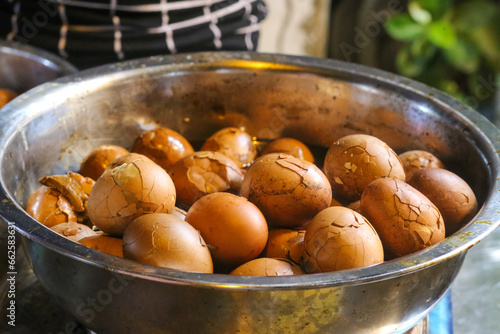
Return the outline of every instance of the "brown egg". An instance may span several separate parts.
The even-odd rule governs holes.
[[[352,210],[356,211],[356,212],[361,214],[361,201],[360,200],[353,202],[346,207]]]
[[[360,199],[361,195],[368,184],[379,178],[387,177],[405,180],[405,174],[401,161],[394,151],[385,143],[376,137],[362,134],[344,136],[331,145],[326,155],[324,166],[325,173],[331,184],[334,196],[337,194],[349,201],[355,201]]]
[[[241,190],[241,195],[248,198],[252,202],[261,210],[270,226],[279,227],[300,227],[322,210],[330,205],[332,198],[331,186],[322,171],[312,163],[281,153],[273,153],[258,158],[245,174]]]
[[[361,199],[361,213],[367,218],[378,233],[382,241],[386,255],[390,258],[406,255],[428,247],[443,240],[445,236],[445,227],[442,216],[436,206],[423,194],[403,181],[388,178],[374,180],[365,190]]]
[[[121,164],[111,169],[107,169],[97,181],[90,194],[88,202],[88,210],[89,216],[94,225],[107,234],[116,235],[121,235],[129,223],[136,218],[144,214],[159,213],[171,213],[174,207],[176,199],[175,187],[171,179],[165,170],[148,159],[139,157],[131,162]]]
[[[247,166],[254,160],[257,154],[257,150],[253,143],[252,138],[248,133],[237,128],[229,127],[220,130],[207,139],[203,145],[200,151],[213,151],[221,153],[233,159],[240,168]]]
[[[97,148],[88,154],[81,164],[80,169],[80,174],[84,176],[92,178],[93,180],[97,180],[102,174],[110,163],[120,157],[125,155],[130,152],[124,148],[120,146],[114,145],[102,145]]]
[[[50,229],[60,234],[73,241],[78,242],[80,239],[91,236],[96,235],[96,232],[89,227],[85,225],[72,222],[68,222],[53,226]]]
[[[298,275],[305,274],[305,272],[302,268],[290,261],[284,259],[266,258],[258,258],[243,264],[232,271],[229,275],[248,276],[277,276]]]
[[[261,253],[265,246],[268,238],[268,227],[265,219],[263,215],[257,207],[245,198],[228,193],[221,192],[204,196],[192,205],[188,211],[186,217],[186,221],[199,231],[201,235],[209,246],[214,262],[221,265],[230,266],[236,266],[246,262],[255,258]]]
[[[194,152],[194,150],[190,143],[179,133],[170,129],[160,127],[153,130],[143,132],[135,141],[132,148],[132,152],[143,154],[151,159],[166,170],[171,166],[184,157]]]
[[[136,219],[129,224],[123,235],[123,253],[125,258],[132,259],[142,263],[167,268],[194,272],[209,273],[213,273],[213,265],[209,249],[198,231],[186,222],[172,215],[168,214],[154,213],[155,214],[144,215]]]
[[[326,272],[358,268],[364,267],[380,263],[384,261],[384,252],[381,241],[377,233],[368,220],[358,213],[348,208],[336,206],[327,208],[316,215],[306,229],[304,241],[304,266],[307,272],[311,273]]]
[[[444,165],[436,156],[429,152],[421,150],[413,150],[402,153],[398,156],[401,160],[405,171],[406,180],[409,180],[413,173],[418,170],[424,168],[444,168]]]
[[[460,229],[466,223],[471,220],[477,212],[478,208],[477,200],[473,191],[465,181],[457,175],[447,170],[439,168],[423,168],[414,172],[408,183],[427,197],[439,210],[443,217],[446,228],[447,235],[451,235]]]
[[[125,163],[131,163],[137,161],[145,161],[156,164],[154,161],[142,154],[136,153],[129,153],[127,154],[122,156],[109,163],[107,167],[106,166],[106,170],[112,169],[116,167]]]
[[[263,256],[269,258],[278,258],[287,259],[297,263],[302,263],[302,258],[305,230],[280,229],[270,230],[267,244],[263,252]]]
[[[298,140],[292,138],[288,138],[279,138],[275,140],[268,144],[261,154],[262,155],[273,153],[283,153],[291,155],[297,158],[305,160],[314,163],[314,158],[310,150],[305,144]]]
[[[123,245],[122,240],[118,238],[105,235],[101,235],[97,234],[92,236],[86,237],[79,240],[78,242],[86,246],[102,252],[120,257],[123,257]]]
[[[200,198],[211,193],[227,191],[233,193],[239,192],[243,178],[243,174],[240,169],[232,159],[218,152],[204,151],[200,151],[191,154],[185,157],[169,168],[168,172],[174,183],[176,188],[177,198],[177,203],[190,206]]]
[[[77,218],[76,215],[67,199],[64,198],[60,192],[45,186],[40,186],[29,198],[26,205],[26,212],[45,226],[50,227],[63,223],[70,222],[77,222]]]
[[[17,94],[9,90],[5,89],[0,89],[0,108],[1,108],[12,100],[16,97],[17,97]]]

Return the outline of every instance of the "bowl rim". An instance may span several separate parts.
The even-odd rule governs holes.
[[[25,58],[31,59],[47,67],[55,70],[59,72],[63,75],[70,74],[77,72],[78,70],[75,66],[61,57],[43,49],[30,45],[14,41],[2,40],[0,38],[0,54],[10,54],[19,56]]]
[[[266,290],[291,289],[309,289],[323,287],[364,284],[398,277],[436,265],[459,255],[465,255],[466,251],[495,230],[500,224],[500,210],[494,206],[500,202],[499,182],[500,178],[500,130],[478,112],[440,91],[410,79],[374,68],[332,59],[288,55],[247,52],[204,52],[200,53],[149,57],[101,66],[73,74],[39,86],[24,94],[0,110],[0,147],[5,147],[18,125],[29,121],[30,116],[22,115],[20,111],[44,95],[70,85],[78,85],[106,75],[132,76],[139,71],[151,71],[163,73],[180,69],[215,69],[220,68],[282,70],[303,72],[315,74],[346,75],[378,82],[387,87],[410,94],[455,114],[469,129],[469,133],[479,138],[486,146],[492,160],[487,162],[492,183],[484,204],[470,223],[438,244],[406,256],[367,267],[333,272],[281,277],[250,277],[219,274],[203,274],[156,267],[121,258],[94,250],[58,235],[29,216],[11,195],[4,182],[0,178],[0,217],[25,237],[40,245],[70,258],[113,272],[148,280],[221,289]],[[10,121],[5,121],[7,114]],[[1,171],[3,159],[0,160]]]

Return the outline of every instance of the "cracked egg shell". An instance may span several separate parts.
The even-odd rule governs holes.
[[[91,236],[96,235],[96,232],[86,225],[73,222],[68,222],[53,226],[51,229],[52,230],[73,241],[77,242],[83,238]]]
[[[97,180],[102,174],[105,170],[108,165],[116,159],[129,153],[129,151],[124,148],[120,146],[114,145],[102,145],[90,152],[84,159],[81,164],[79,173],[84,176],[92,178],[93,180]]]
[[[232,271],[229,275],[248,276],[281,276],[296,275],[307,274],[304,270],[293,262],[284,259],[266,258],[259,258],[250,261],[241,265]]]
[[[477,201],[474,192],[464,180],[454,173],[445,169],[435,168],[423,168],[414,172],[408,183],[427,197],[439,210],[443,217],[446,228],[447,235],[451,235],[457,231],[477,213],[478,207]]]
[[[217,265],[226,266],[237,266],[258,257],[264,248],[268,238],[268,227],[265,218],[259,209],[245,198],[228,193],[221,192],[207,195],[195,202],[188,211],[185,220],[196,229],[199,230],[201,235],[209,246],[214,261]]]
[[[283,153],[291,155],[297,158],[305,160],[314,163],[314,156],[306,145],[300,141],[293,138],[289,138],[283,137],[275,140],[268,144],[261,154],[262,155],[273,153]]]
[[[105,233],[113,235],[121,235],[129,223],[136,218],[144,214],[159,213],[171,213],[174,207],[176,199],[175,187],[170,177],[165,170],[147,158],[138,157],[130,162],[126,162],[106,170],[96,182],[90,194],[88,202],[88,210],[89,216],[94,225]]]
[[[360,206],[362,215],[368,219],[379,235],[388,258],[392,258],[406,255],[420,250],[435,244],[443,240],[445,236],[445,225],[441,214],[438,209],[429,199],[416,189],[403,181],[389,178],[374,180],[365,190],[361,198]]]
[[[200,149],[202,151],[212,151],[221,153],[232,159],[241,168],[248,166],[255,158],[257,154],[257,150],[250,135],[246,132],[234,127],[228,127],[218,131],[208,138]]]
[[[384,261],[384,251],[380,238],[375,230],[365,217],[358,213],[345,207],[336,206],[327,208],[316,215],[306,229],[304,240],[304,266],[307,272],[312,273],[326,272],[351,269],[364,267],[380,263]]]
[[[386,143],[375,137],[369,135],[359,134],[344,136],[333,143],[330,147],[325,157],[324,168],[327,177],[331,184],[334,195],[339,195],[349,201],[354,201],[359,200],[364,189],[373,181],[379,178],[387,177],[405,180],[405,174],[403,166],[398,156]]]
[[[131,151],[137,153],[145,155],[166,170],[175,163],[184,157],[194,152],[194,150],[190,143],[179,133],[173,130],[166,128],[160,127],[158,128],[141,133],[134,143]]]
[[[145,161],[156,164],[154,161],[142,154],[136,153],[129,153],[127,154],[122,156],[116,159],[107,165],[106,170],[112,169],[116,167],[125,163],[131,163],[137,161]]]
[[[297,263],[302,263],[302,258],[305,230],[281,229],[270,230],[267,244],[263,252],[263,256],[269,258],[278,258],[287,259]]]
[[[78,242],[86,246],[102,252],[120,257],[123,257],[123,244],[121,239],[115,237],[99,234],[94,235],[80,239]]]
[[[185,157],[169,168],[168,173],[175,184],[177,196],[177,203],[190,206],[199,199],[204,196],[211,193],[228,191],[232,193],[239,192],[243,178],[243,173],[236,163],[230,158],[218,152],[204,151],[200,151],[191,154]]]
[[[186,271],[205,273],[213,273],[213,264],[209,249],[199,232],[188,223],[170,214],[154,213],[155,214],[144,215],[132,221],[126,229],[123,235],[123,251],[124,257],[130,259],[143,263],[161,267]]]
[[[69,201],[57,190],[44,186],[40,186],[29,198],[26,205],[26,212],[36,220],[49,228],[63,223],[72,222],[77,222],[77,217]]]
[[[318,213],[330,205],[332,198],[332,191],[327,178],[319,168],[310,162],[282,153],[273,153],[258,158],[246,172],[242,183],[241,194],[254,204],[261,210],[270,226],[291,228],[302,226],[310,220]]]
[[[187,212],[184,210],[176,206],[175,206],[172,211],[171,214],[183,220],[185,220],[185,219]]]
[[[399,156],[405,170],[406,180],[409,180],[415,171],[424,168],[443,168],[444,170],[444,165],[436,156],[429,152],[421,150],[412,150],[400,154]]]

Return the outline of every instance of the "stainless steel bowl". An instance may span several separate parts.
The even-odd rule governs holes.
[[[200,53],[146,59],[111,65],[83,72],[37,87],[2,110],[0,114],[0,213],[22,236],[36,276],[47,290],[84,325],[99,333],[387,333],[405,331],[427,315],[449,288],[460,268],[468,249],[484,238],[499,225],[499,172],[500,130],[476,112],[438,91],[404,78],[370,68],[331,60],[275,55],[240,53]],[[412,255],[363,269],[289,277],[237,277],[183,272],[149,266],[98,252],[60,237],[35,221],[24,212],[23,206],[41,176],[78,169],[81,159],[99,144],[112,143],[129,147],[139,133],[160,124],[183,133],[190,141],[199,142],[224,126],[238,126],[263,139],[293,136],[313,146],[327,147],[335,138],[352,133],[367,133],[379,137],[399,152],[408,149],[424,149],[435,153],[453,170],[469,182],[480,200],[480,211],[470,223],[441,243]]]
[[[0,89],[9,89],[18,93],[22,93],[34,87],[46,82],[78,71],[75,67],[61,58],[50,53],[34,47],[13,42],[9,42],[0,40]],[[7,292],[5,288],[5,273],[7,272],[8,234],[7,225],[0,218],[0,304],[3,300]],[[6,114],[1,115],[7,121],[10,117]]]

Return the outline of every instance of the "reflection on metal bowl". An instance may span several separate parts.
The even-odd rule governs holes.
[[[0,89],[7,89],[17,93],[22,93],[36,86],[51,80],[73,73],[77,71],[75,67],[64,60],[48,52],[29,46],[13,42],[0,41]],[[0,283],[0,301],[3,300],[5,280],[3,278],[7,269],[7,239],[8,235],[7,226],[0,218],[0,271],[2,279]],[[2,118],[8,119],[8,114],[2,114]]]
[[[99,333],[228,333],[235,332],[268,333],[352,333],[371,332],[384,333],[403,332],[425,317],[448,290],[462,264],[467,250],[498,227],[500,130],[473,110],[435,90],[404,78],[366,67],[323,59],[247,53],[200,53],[138,60],[111,65],[83,72],[38,87],[8,105],[0,114],[0,215],[17,226],[39,281],[61,305],[87,327]],[[244,127],[248,132],[263,139],[292,136],[309,144],[327,147],[335,138],[352,133],[368,133],[381,138],[398,152],[407,149],[423,149],[435,153],[455,172],[462,176],[475,191],[481,207],[476,217],[459,231],[441,243],[414,254],[373,266],[354,270],[288,277],[236,277],[219,274],[199,274],[149,266],[98,252],[60,237],[30,218],[22,208],[40,176],[77,170],[82,158],[98,145],[108,143],[129,147],[140,132],[158,124],[170,127],[193,141],[201,141],[225,125]],[[4,121],[6,113],[11,114],[9,122]]]

